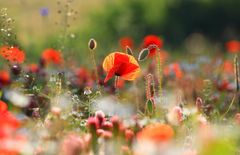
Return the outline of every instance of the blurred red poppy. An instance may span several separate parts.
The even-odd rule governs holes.
[[[172,74],[174,74],[176,78],[180,79],[181,77],[182,79],[183,74],[182,70],[179,64],[180,63],[175,63],[171,64],[168,66],[164,68],[164,75],[168,76]]]
[[[10,131],[14,131],[20,126],[20,122],[7,110],[7,104],[5,102],[1,101],[0,102],[0,108],[1,106],[0,113],[0,139],[3,138],[3,137],[8,135]]]
[[[234,66],[232,62],[228,60],[225,60],[223,64],[223,72],[229,74],[233,74],[234,72]]]
[[[19,154],[19,153],[23,146],[25,141],[25,138],[22,136],[18,134],[16,134],[17,129],[20,127],[20,121],[13,115],[7,109],[7,105],[5,102],[1,101],[0,102],[0,153],[1,155],[4,154],[15,155]],[[9,145],[10,144],[12,145]]]
[[[140,72],[140,67],[138,63],[134,57],[130,55],[124,53],[118,52],[113,52],[106,57],[103,62],[103,68],[107,73],[107,75],[104,81],[105,82],[106,82],[115,75],[118,76],[120,76],[122,79],[131,81],[135,79],[136,79]]]
[[[27,68],[28,71],[32,73],[35,73],[39,71],[39,68],[37,64],[29,64]]]
[[[12,63],[20,63],[24,62],[25,58],[25,53],[18,48],[16,47],[3,46],[0,51],[0,55],[5,59]]]
[[[122,49],[122,50],[126,50],[126,47],[133,48],[134,43],[132,39],[132,38],[125,36],[127,37],[122,37],[119,41],[120,45]]]
[[[163,40],[157,36],[155,35],[149,35],[145,37],[144,40],[143,44],[143,48],[147,48],[151,46],[152,45],[159,47],[157,48],[162,48],[163,44]],[[157,49],[155,48],[151,48],[150,50],[149,57],[153,57],[156,53]]]
[[[0,87],[3,86],[8,85],[10,82],[10,76],[8,72],[3,70],[0,70]]]
[[[162,124],[156,123],[147,126],[143,129],[137,135],[137,140],[141,141],[144,140],[151,141],[157,143],[166,142],[170,141],[173,137],[174,135],[174,131],[171,126],[170,126],[166,124]]]
[[[60,51],[55,50],[55,49],[50,48],[45,50],[44,50],[42,54],[42,58],[45,63],[50,64],[48,63],[53,63],[57,65],[61,64],[63,63],[63,59]]]
[[[4,102],[0,100],[0,113],[3,112],[7,111],[7,104]]]
[[[78,68],[75,72],[76,77],[76,81],[77,85],[81,86],[82,87],[90,86],[90,88],[93,84],[93,81],[91,77],[91,73],[85,68],[83,67]]]
[[[228,41],[225,45],[226,48],[229,53],[238,53],[240,50],[240,45],[239,41],[235,40],[230,40],[232,41]]]

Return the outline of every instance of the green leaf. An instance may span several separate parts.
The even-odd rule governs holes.
[[[133,56],[133,52],[131,48],[127,46],[126,49],[126,53]]]
[[[151,115],[153,112],[153,108],[154,110],[153,103],[153,102],[150,98],[147,102],[147,110]]]
[[[138,61],[143,61],[148,57],[149,53],[150,52],[148,48],[144,48],[139,54],[138,59]]]

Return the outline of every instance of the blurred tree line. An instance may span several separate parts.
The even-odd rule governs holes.
[[[196,32],[201,33],[207,37],[210,41],[225,41],[231,39],[239,39],[240,27],[240,0],[122,0],[120,1],[109,1],[101,11],[94,12],[90,17],[90,21],[89,26],[85,29],[85,33],[95,38],[105,44],[110,44],[117,43],[118,39],[123,36],[131,36],[137,43],[141,43],[144,36],[150,34],[157,34],[163,38],[167,45],[169,44],[173,47],[177,47],[182,44],[185,38],[192,33]]]

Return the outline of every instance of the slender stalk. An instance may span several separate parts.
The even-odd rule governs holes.
[[[238,99],[238,105],[240,109],[240,103],[239,88],[239,68],[238,55],[236,54],[234,58],[234,62],[235,76],[236,91],[236,92]]]
[[[119,76],[115,76],[114,86],[115,88],[116,93],[118,89],[118,86]]]
[[[230,110],[235,100],[236,95],[235,94],[228,108],[221,117],[222,120],[225,116]]]
[[[162,72],[161,63],[162,59],[161,61],[160,49],[158,47],[157,49],[157,53],[156,57],[157,69],[158,82],[159,84],[158,89],[160,101],[160,103],[162,103],[163,97],[162,82]]]
[[[93,65],[94,69],[93,69],[95,77],[96,77],[96,82],[97,80],[96,84],[97,82],[97,88],[100,92],[101,93],[99,82],[99,78],[97,69],[97,65],[95,57],[95,53],[94,50],[90,49],[91,60],[92,60]]]

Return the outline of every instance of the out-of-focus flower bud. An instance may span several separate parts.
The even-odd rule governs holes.
[[[52,107],[51,109],[51,113],[57,116],[60,116],[61,112],[61,108],[57,107]]]
[[[234,119],[236,124],[240,125],[240,113],[236,113]]]
[[[96,132],[99,127],[99,122],[97,118],[95,117],[89,117],[87,121],[87,125],[90,131],[90,133]]]
[[[98,120],[100,125],[100,127],[105,120],[105,114],[101,111],[100,110],[95,112],[95,116]]]
[[[201,98],[199,97],[197,97],[196,102],[196,106],[198,111],[200,112],[202,110],[203,102]]]
[[[113,138],[112,137],[112,132],[108,131],[104,131],[101,136],[106,140],[109,139]]]
[[[131,142],[133,140],[134,136],[134,132],[132,130],[128,129],[126,129],[125,132],[125,137],[126,141]]]
[[[113,124],[112,123],[108,121],[104,121],[102,124],[102,127],[104,130],[111,131],[113,127]]]
[[[18,64],[14,64],[13,66],[12,64],[11,70],[14,75],[19,75],[21,73],[21,69],[22,70],[20,65]]]
[[[114,136],[118,136],[119,135],[121,130],[122,130],[123,126],[122,128],[122,123],[119,118],[118,116],[113,116],[111,119],[111,120],[113,127],[113,134]]]
[[[79,154],[83,151],[84,147],[84,142],[82,138],[76,135],[69,135],[63,140],[62,145],[62,151],[63,155],[74,155]]]
[[[207,125],[208,124],[207,120],[203,115],[199,115],[197,118],[198,121],[201,127],[203,127]]]
[[[97,45],[97,41],[96,43],[95,38],[94,40],[93,38],[89,40],[88,46],[90,50],[92,50],[96,49]]]
[[[176,106],[172,108],[167,115],[167,118],[169,122],[173,125],[179,125],[183,120],[183,113],[182,109],[178,106]]]

